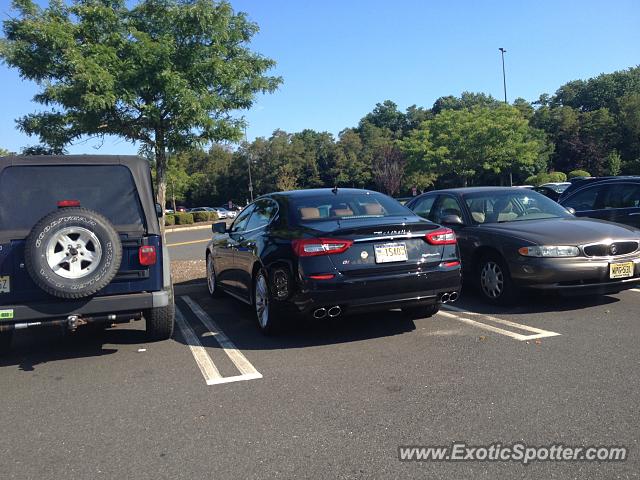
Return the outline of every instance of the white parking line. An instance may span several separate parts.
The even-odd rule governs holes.
[[[195,302],[188,296],[181,297],[193,312],[209,331],[220,346],[241,373],[241,375],[230,377],[225,377],[215,380],[207,381],[208,385],[263,378],[263,377],[218,326],[210,316]]]
[[[634,292],[640,293],[640,289],[636,288],[634,289],[629,289]]]
[[[182,335],[186,341],[201,372],[207,383],[222,379],[222,377],[212,360],[198,339],[193,329],[185,319],[180,309],[176,305],[176,310],[175,315],[176,323]]]
[[[525,341],[548,337],[557,336],[562,335],[559,333],[545,330],[494,317],[489,315],[480,314],[476,312],[471,312],[448,304],[444,309],[468,316],[475,316],[486,319],[488,321],[511,327],[520,330],[534,332],[534,335],[525,335],[507,330],[488,324],[443,311],[438,312],[443,316],[457,320],[470,325],[507,336],[519,341]]]

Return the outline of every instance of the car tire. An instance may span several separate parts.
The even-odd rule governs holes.
[[[1,356],[7,353],[10,349],[11,344],[13,335],[13,330],[9,330],[11,331],[0,332],[0,356]]]
[[[210,296],[214,298],[218,298],[222,296],[222,291],[217,281],[215,270],[214,262],[213,258],[211,254],[207,254],[206,259],[206,265],[207,285]]]
[[[121,263],[122,249],[118,233],[109,221],[101,214],[85,208],[73,207],[60,209],[45,216],[34,226],[26,240],[25,249],[25,266],[35,284],[50,295],[65,299],[79,299],[93,295],[108,285],[116,275]]]
[[[432,317],[438,313],[440,309],[440,304],[430,304],[432,305],[427,305],[415,307],[408,307],[402,308],[402,312],[408,317],[413,319],[426,318]]]
[[[253,306],[256,320],[259,330],[265,335],[270,335],[276,333],[281,327],[281,320],[278,315],[277,309],[270,290],[267,276],[264,270],[260,269],[255,276],[253,284]]]
[[[175,319],[175,308],[173,288],[171,287],[169,291],[169,302],[167,306],[152,308],[147,310],[143,313],[146,323],[146,333],[149,341],[159,341],[166,340],[172,337],[174,329]]]
[[[492,304],[505,306],[513,304],[516,300],[519,293],[511,278],[509,270],[503,258],[497,254],[490,253],[483,256],[477,264],[476,275],[476,281],[483,299]]]

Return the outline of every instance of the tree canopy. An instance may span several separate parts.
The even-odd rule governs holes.
[[[30,135],[35,135],[54,152],[62,152],[65,146],[83,136],[117,135],[133,142],[139,142],[155,156],[159,199],[164,204],[167,163],[166,153],[198,148],[212,142],[239,139],[244,123],[233,116],[234,111],[251,108],[256,94],[275,91],[282,79],[265,75],[275,62],[251,51],[247,46],[259,28],[242,13],[235,13],[229,3],[206,0],[143,0],[131,7],[123,0],[53,0],[43,9],[31,0],[15,0],[13,5],[18,15],[4,21],[5,38],[2,43],[0,53],[8,65],[18,68],[22,77],[37,82],[41,90],[33,99],[45,107],[44,111],[27,115],[17,120],[19,128]]]

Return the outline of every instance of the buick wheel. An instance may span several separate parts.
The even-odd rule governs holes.
[[[508,268],[502,258],[495,254],[489,254],[482,258],[478,265],[478,282],[484,298],[492,303],[506,305],[512,303],[515,299],[517,294],[517,290],[513,284]]]

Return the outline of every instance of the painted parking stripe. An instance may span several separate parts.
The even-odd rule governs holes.
[[[227,377],[225,382],[219,381],[215,383],[226,383],[230,381],[237,381],[258,379],[263,377],[256,369],[219,327],[211,317],[195,302],[187,295],[181,297],[197,317],[212,334],[214,338],[223,350],[238,369],[242,375],[234,377]]]
[[[177,305],[175,315],[176,323],[183,337],[187,343],[197,364],[207,384],[210,384],[210,382],[219,381],[222,377],[212,360],[200,342],[196,334],[184,317]]]
[[[498,318],[488,315],[480,314],[476,312],[470,312],[447,304],[445,308],[450,311],[445,311],[441,310],[439,314],[449,318],[457,320],[472,326],[510,337],[519,341],[525,341],[562,335],[560,333],[548,331],[541,329]],[[524,331],[534,332],[534,334],[526,335],[501,328],[485,323],[467,318],[465,316],[475,316],[490,322],[496,323]],[[449,313],[453,311],[459,314]]]
[[[638,288],[634,288],[636,289],[631,289],[631,291],[635,292],[640,293],[640,289]]]

